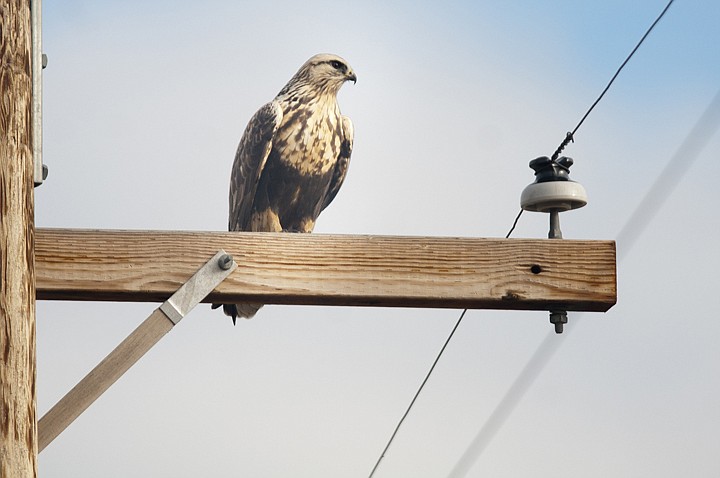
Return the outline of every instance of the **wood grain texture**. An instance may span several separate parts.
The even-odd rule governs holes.
[[[49,444],[84,411],[165,335],[171,330],[174,325],[161,310],[157,309],[141,324],[104,359],[39,420],[38,427],[38,448],[40,452]]]
[[[33,213],[32,115],[30,13],[28,1],[19,0],[0,0],[0,475],[4,478],[37,477],[35,306],[33,239],[34,218]]]
[[[206,298],[208,302],[260,302],[268,304],[300,304],[402,307],[475,308],[539,310],[557,308],[572,311],[606,311],[616,302],[615,244],[611,241],[595,241],[372,236],[349,236],[309,234],[38,229],[36,251],[37,299],[135,301],[164,301],[221,247],[234,256],[240,267]]]

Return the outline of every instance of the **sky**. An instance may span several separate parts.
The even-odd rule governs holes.
[[[344,56],[358,75],[358,83],[345,85],[339,94],[340,109],[354,121],[355,143],[348,178],[334,202],[319,218],[315,233],[482,237],[504,237],[519,209],[520,193],[534,178],[527,162],[552,152],[578,121],[666,3],[662,1],[375,2],[135,1],[118,2],[70,0],[43,4],[43,43],[50,62],[44,73],[44,157],[50,176],[35,192],[36,227],[218,231],[226,228],[228,181],[235,149],[249,117],[275,95],[308,57],[324,51]],[[680,148],[720,87],[720,4],[714,0],[676,1],[564,151],[576,161],[570,175],[588,190],[588,206],[560,215],[564,238],[615,240],[626,225],[635,230],[618,241],[618,303],[606,313],[570,313],[567,333],[556,337],[545,312],[469,310],[374,476],[384,477],[715,477],[720,475],[720,326],[717,272],[720,267],[720,217],[714,209],[720,199],[720,134],[711,136],[698,156]],[[266,306],[254,319],[232,326],[230,320],[202,303],[38,456],[40,477],[152,476],[367,477],[461,312],[457,310]],[[39,301],[37,305],[38,415],[44,414],[159,304]],[[546,238],[547,216],[526,212],[512,237]],[[674,188],[664,183],[645,212],[632,216],[668,163],[674,165]],[[518,387],[512,385],[528,366],[538,369]],[[483,436],[490,420],[495,432]]]

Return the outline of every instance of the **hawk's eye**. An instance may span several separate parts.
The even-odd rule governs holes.
[[[338,70],[343,71],[347,68],[345,66],[342,62],[335,60],[331,60],[330,63],[332,67]]]

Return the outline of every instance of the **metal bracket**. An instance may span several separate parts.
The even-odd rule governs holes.
[[[42,70],[47,66],[47,58],[42,52],[42,15],[41,17],[42,4],[42,0],[31,0],[30,4],[31,14],[31,36],[32,46],[31,50],[32,88],[32,125],[33,137],[32,142],[34,169],[34,183],[35,187],[41,185],[46,178],[48,173],[47,167],[43,164],[42,153],[42,99],[43,95],[42,86]]]
[[[171,322],[175,325],[230,274],[238,267],[231,256],[221,249],[165,302],[159,308]]]
[[[38,451],[41,451],[48,445],[131,367],[238,266],[231,256],[221,250],[208,261],[166,301],[159,307],[104,359],[38,421]]]

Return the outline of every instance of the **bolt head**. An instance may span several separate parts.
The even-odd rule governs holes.
[[[233,262],[233,259],[231,255],[227,254],[223,254],[218,260],[218,265],[221,269],[225,270],[229,270],[232,266]]]

